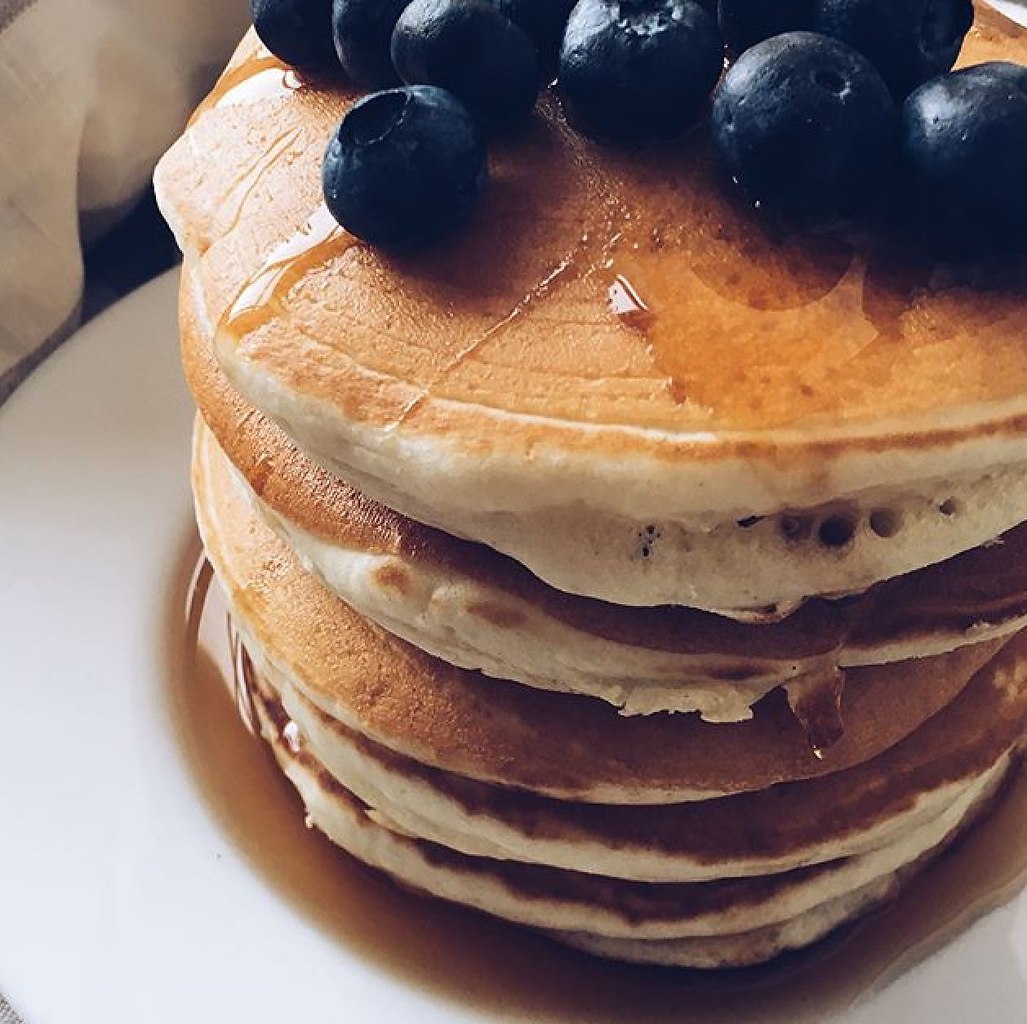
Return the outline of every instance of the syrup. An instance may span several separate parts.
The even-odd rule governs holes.
[[[1027,294],[1021,269],[936,266],[906,247],[885,224],[792,230],[752,211],[718,173],[704,129],[669,147],[652,146],[639,156],[593,145],[568,129],[553,98],[546,98],[539,117],[493,147],[492,179],[481,209],[470,225],[421,254],[396,257],[366,249],[352,270],[351,293],[383,296],[364,309],[359,322],[330,323],[290,302],[298,334],[309,328],[330,345],[337,341],[358,365],[410,384],[411,393],[382,416],[407,418],[429,394],[559,419],[626,423],[688,431],[763,429],[845,418],[870,422],[1014,400],[1022,395],[1027,372],[1021,337],[1027,329]],[[240,336],[275,319],[289,290],[324,287],[323,267],[355,243],[318,211],[309,225],[253,273],[220,326]],[[298,80],[267,51],[258,51],[224,75],[203,108],[297,91]],[[984,9],[964,50],[964,63],[1027,53],[1025,33]],[[265,173],[258,165],[238,187],[235,216]],[[288,109],[274,123],[291,128]]]
[[[302,87],[302,80],[293,69],[263,48],[238,65],[225,71],[219,79],[211,92],[198,107],[189,122],[190,127],[202,114],[215,107],[280,95],[286,95]]]
[[[340,227],[324,204],[314,210],[306,224],[293,236],[272,250],[260,270],[244,286],[227,313],[222,327],[236,336],[242,336],[263,326],[283,311],[283,304],[290,291],[311,269],[321,266],[356,244],[357,240]]]
[[[952,851],[910,884],[895,904],[806,951],[757,969],[714,973],[642,968],[599,962],[525,930],[403,890],[362,867],[304,825],[303,806],[263,745],[238,722],[237,678],[247,687],[247,675],[232,668],[232,645],[224,632],[225,606],[205,564],[195,541],[183,555],[181,582],[168,605],[168,703],[199,796],[206,800],[230,839],[272,890],[323,934],[400,981],[496,1019],[617,1024],[819,1024],[860,1003],[1020,890],[1027,881],[1027,772],[1013,779],[997,808]]]
[[[301,132],[297,127],[283,133],[269,142],[268,147],[248,170],[241,176],[225,199],[219,214],[219,230],[226,235],[239,225],[249,198],[255,194],[270,170],[281,160],[294,157],[300,152]]]
[[[811,745],[814,755],[821,760],[826,752],[844,736],[844,727],[841,708],[841,700],[846,678],[843,670],[836,667],[827,676],[815,674],[793,680],[784,686],[790,707],[801,725]]]
[[[261,47],[257,53],[224,73],[190,119],[189,126],[193,125],[202,114],[212,109],[254,103],[265,100],[283,99],[296,94],[310,85],[298,72]],[[247,201],[262,183],[270,170],[281,160],[299,155],[302,136],[301,128],[293,127],[270,139],[250,168],[242,174],[224,202],[218,229],[221,234],[229,234],[240,222]]]
[[[222,93],[214,105],[221,107],[257,102],[261,100],[283,98],[306,87],[307,83],[294,68],[277,66],[269,61],[268,66],[240,80],[229,89]],[[252,66],[246,69],[252,71]]]

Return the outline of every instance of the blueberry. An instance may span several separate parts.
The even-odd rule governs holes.
[[[867,59],[842,42],[813,33],[797,32],[775,36],[747,50],[726,74],[714,99],[712,125],[714,143],[730,173],[755,202],[788,213],[808,213],[817,216],[851,212],[881,181],[894,146],[896,114],[893,100],[880,75]]]
[[[811,29],[813,20],[813,0],[718,0],[718,15],[721,31],[730,50],[738,55],[755,44],[773,36],[792,31]]]
[[[391,248],[409,248],[430,240],[469,219],[486,181],[486,151],[478,125],[464,105],[446,90],[430,86],[413,86],[373,93],[351,107],[330,141],[324,161],[323,182],[326,203],[334,218],[348,231],[371,244]]]
[[[929,81],[908,97],[901,112],[901,148],[909,195],[927,232],[950,246],[979,250],[1027,249],[1027,67],[995,61],[968,68]]]
[[[391,48],[393,62],[402,79],[409,84],[423,83],[439,86],[452,92],[486,125],[526,115],[533,107],[541,85],[541,73],[536,48],[526,34],[485,0],[413,0],[400,17],[393,34]]]
[[[555,66],[566,23],[576,0],[489,0],[502,14],[523,30],[535,44],[542,62],[545,67]]]
[[[379,89],[397,83],[399,79],[392,63],[390,47],[393,28],[409,0],[334,0],[332,23],[335,47],[342,66],[354,83],[368,89]]]
[[[283,61],[297,68],[314,72],[331,71],[339,66],[332,39],[331,24],[331,0],[251,0],[251,10],[254,27],[259,38],[272,53]]]
[[[873,62],[897,97],[902,98],[922,83],[952,68],[974,20],[973,0],[814,0],[814,29],[842,40],[857,49]]]
[[[677,135],[696,118],[717,81],[723,66],[723,45],[715,19],[698,4],[688,0],[579,0],[569,18],[560,55],[559,82],[572,120],[587,134],[614,139],[642,138]]]

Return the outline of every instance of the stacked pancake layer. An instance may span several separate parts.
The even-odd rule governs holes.
[[[317,827],[350,853],[411,887],[535,928],[605,957],[706,967],[751,964],[807,944],[889,898],[984,811],[1016,761],[1027,718],[1027,350],[1027,307],[1016,284],[909,266],[884,246],[805,238],[769,244],[717,188],[702,150],[690,144],[671,175],[661,154],[607,153],[573,135],[550,104],[523,136],[500,146],[481,222],[428,256],[386,257],[349,239],[318,210],[317,173],[324,139],[353,96],[299,81],[248,38],[219,87],[157,172],[158,195],[187,256],[180,304],[184,367],[199,409],[192,474],[200,532],[250,659],[248,695],[256,721]],[[983,10],[964,59],[1027,55],[1027,37]]]
[[[313,823],[355,856],[418,889],[554,933],[584,948],[621,958],[709,967],[751,963],[815,940],[841,922],[891,896],[908,872],[952,838],[986,805],[1008,770],[1027,716],[1027,645],[997,641],[890,669],[851,672],[845,695],[846,736],[818,760],[784,701],[763,704],[747,726],[708,725],[688,716],[623,717],[596,700],[538,691],[445,666],[363,620],[301,567],[295,556],[256,515],[236,475],[205,426],[198,427],[194,471],[201,533],[254,665],[251,696],[262,729],[287,775],[298,787]]]

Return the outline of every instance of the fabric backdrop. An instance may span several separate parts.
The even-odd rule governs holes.
[[[109,229],[138,199],[148,185],[156,159],[176,134],[241,35],[248,19],[247,0],[0,0],[0,318],[0,398],[76,323],[83,284],[82,247]]]

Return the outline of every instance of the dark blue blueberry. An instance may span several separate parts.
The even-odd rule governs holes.
[[[332,10],[331,0],[251,0],[251,10],[254,27],[259,38],[272,53],[283,61],[299,69],[315,72],[331,71],[338,67],[338,60],[332,40],[331,24]]]
[[[390,248],[408,248],[430,240],[469,219],[486,181],[486,150],[479,128],[465,106],[449,92],[432,86],[414,86],[373,93],[352,107],[331,139],[324,161],[323,181],[326,204],[337,221],[351,233],[372,244]]]
[[[818,31],[838,38],[857,49],[873,62],[897,97],[902,98],[922,83],[952,68],[974,20],[973,0],[814,0],[814,28]]]
[[[394,26],[409,0],[334,0],[332,23],[335,47],[342,66],[353,82],[367,89],[379,89],[400,82],[392,63],[390,48]]]
[[[721,31],[729,49],[736,54],[740,54],[757,43],[769,38],[786,32],[811,29],[813,19],[813,0],[718,0],[718,15]]]
[[[399,18],[392,39],[391,49],[393,62],[403,81],[412,84],[431,84],[447,89],[459,98],[484,125],[503,122],[528,114],[534,105],[541,85],[541,73],[536,47],[525,33],[485,0],[413,0]]]
[[[851,212],[881,182],[894,147],[896,112],[889,90],[870,61],[842,42],[813,33],[797,32],[773,37],[747,50],[726,74],[714,99],[712,125],[714,142],[727,169],[754,202],[789,213],[809,213],[817,216]]]
[[[536,45],[542,64],[547,67],[555,66],[565,27],[575,0],[489,0],[502,14],[521,28]]]
[[[902,111],[901,147],[909,197],[919,213],[924,230],[954,248],[1027,250],[1027,67],[996,61],[968,68],[931,80],[908,97]]]
[[[571,118],[586,134],[613,139],[641,139],[679,134],[697,117],[723,69],[723,45],[715,19],[693,0],[579,0],[569,19],[560,54],[559,82]]]

